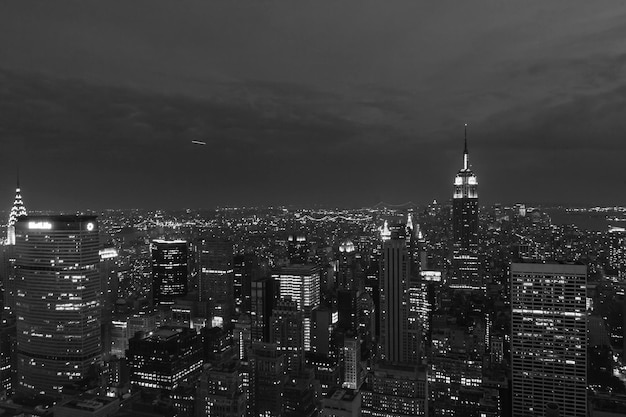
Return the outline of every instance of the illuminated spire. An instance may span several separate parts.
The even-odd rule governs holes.
[[[7,245],[15,245],[15,224],[18,218],[27,215],[25,207],[22,200],[20,187],[19,182],[19,170],[18,172],[16,190],[16,192],[13,206],[10,213],[7,230]]]
[[[463,169],[466,170],[469,168],[468,157],[467,135],[467,123],[465,123],[464,148],[464,158],[463,156],[464,165]]]

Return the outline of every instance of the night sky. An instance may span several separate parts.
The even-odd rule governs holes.
[[[471,165],[479,180],[481,203],[626,204],[626,3],[619,1],[429,2],[403,1],[52,1],[3,1],[0,6],[0,210],[10,209],[18,165],[25,203],[30,210],[75,210],[115,208],[172,208],[282,204],[364,206],[383,201],[390,203],[443,201],[451,198],[453,177],[462,164],[463,126],[467,122]],[[206,141],[206,146],[191,144],[192,140]]]

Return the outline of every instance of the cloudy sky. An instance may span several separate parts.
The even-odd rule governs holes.
[[[18,165],[27,207],[38,210],[73,210],[134,207],[169,208],[272,204],[363,206],[378,203],[426,202],[451,198],[453,177],[462,164],[463,126],[467,122],[471,165],[479,179],[481,202],[490,203],[626,204],[626,3],[620,1],[428,2],[404,1],[84,1],[21,1],[0,2],[0,205],[10,207]],[[205,140],[206,146],[192,145],[191,140]]]

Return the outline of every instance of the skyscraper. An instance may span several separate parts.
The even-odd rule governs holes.
[[[15,230],[15,225],[18,219],[19,218],[27,215],[27,213],[21,197],[21,191],[18,177],[17,183],[16,192],[13,206],[10,213],[9,220],[7,226],[7,245],[16,245]]]
[[[463,156],[463,167],[456,175],[454,185],[452,220],[453,226],[452,280],[449,287],[468,289],[478,289],[483,288],[479,271],[478,246],[478,194],[477,190],[478,184],[476,177],[470,168],[467,141],[467,128],[465,128],[465,144]]]
[[[233,246],[231,242],[217,239],[202,239],[200,243],[199,252],[199,263],[200,267],[199,280],[199,301],[208,302],[211,317],[207,317],[211,320],[213,326],[229,326],[231,321],[231,316],[235,309],[234,300],[234,270],[233,265],[234,261]]]
[[[183,240],[165,241],[167,240],[155,240],[151,242],[152,276],[153,300],[155,305],[166,304],[174,304],[174,298],[183,296],[187,294],[188,256],[188,249],[187,242]]]
[[[513,263],[511,267],[511,288],[512,330],[511,341],[512,367],[513,417],[522,417],[540,415],[549,407],[558,408],[560,417],[582,417],[587,415],[586,375],[587,369],[587,328],[586,295],[587,270],[585,265],[573,264]]]
[[[299,310],[304,312],[303,324],[304,323],[305,350],[309,352],[311,344],[311,324],[312,310],[320,305],[320,271],[318,266],[308,265],[293,265],[283,268],[271,276],[279,283],[279,298],[286,300],[291,300],[296,302]]]
[[[98,269],[99,261],[99,246],[98,227],[95,216],[58,215],[54,216],[32,216],[18,218],[15,228],[16,234],[16,301],[18,368],[18,390],[29,394],[38,393],[58,395],[65,384],[76,382],[84,378],[89,367],[99,359],[102,351],[100,325],[101,303],[101,283]]]
[[[419,363],[419,342],[420,338],[418,322],[416,317],[412,317],[411,298],[412,288],[414,284],[411,274],[411,258],[406,244],[405,225],[393,225],[387,229],[389,234],[383,234],[383,241],[380,276],[380,354],[382,360],[393,363],[415,364]]]
[[[275,281],[269,277],[255,279],[251,283],[251,307],[250,311],[251,319],[251,337],[253,341],[265,342],[269,342],[270,338],[270,318],[275,302]]]
[[[15,303],[15,224],[19,218],[28,215],[22,200],[18,177],[14,203],[11,209],[7,227],[7,236],[6,245],[2,249],[2,268],[1,275],[3,279],[2,285],[4,292],[4,310],[10,315],[14,313]]]

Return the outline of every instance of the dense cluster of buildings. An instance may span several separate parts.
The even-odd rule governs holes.
[[[615,228],[602,236],[554,226],[539,210],[532,212],[522,205],[508,208],[496,206],[479,213],[478,180],[470,168],[466,138],[462,168],[455,177],[452,204],[413,208],[317,213],[274,209],[264,217],[259,211],[222,210],[210,219],[188,212],[166,220],[162,212],[136,217],[130,225],[120,214],[59,215],[27,214],[18,186],[2,252],[2,317],[0,336],[0,415],[119,416],[476,416],[547,416],[576,417],[615,415],[626,406],[622,361],[624,338],[623,300],[626,257],[626,231]]]

